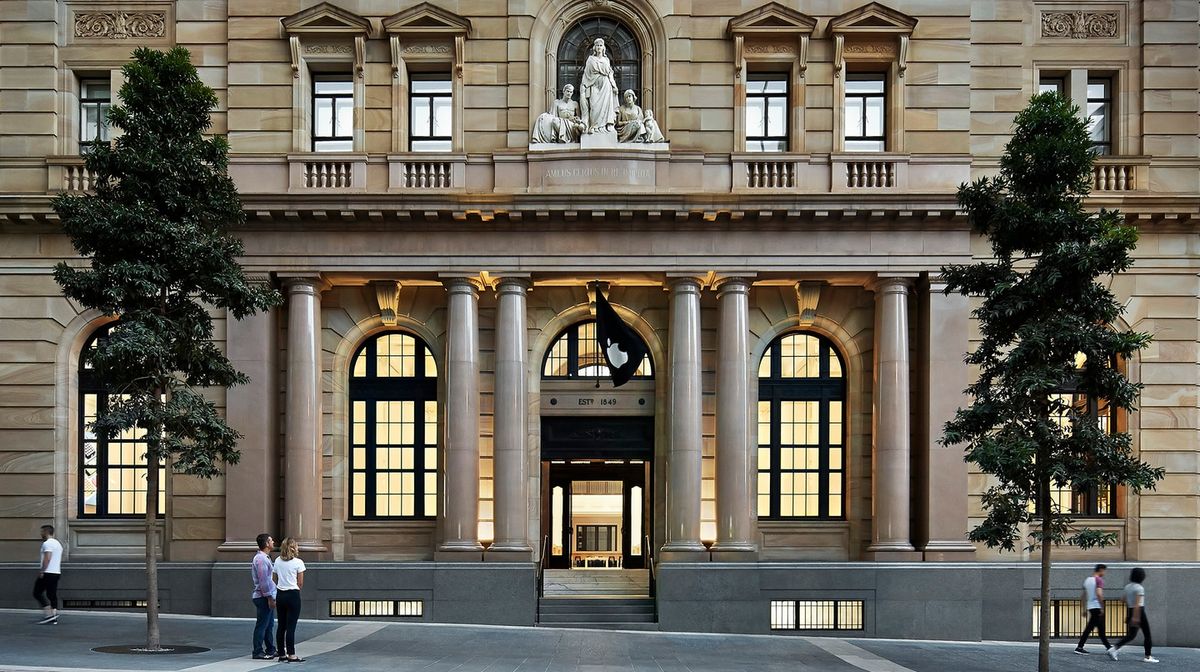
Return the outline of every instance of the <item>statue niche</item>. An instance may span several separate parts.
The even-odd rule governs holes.
[[[558,48],[557,75],[561,93],[537,119],[531,133],[531,144],[546,148],[555,145],[580,143],[584,147],[612,147],[619,144],[633,147],[666,142],[652,112],[637,105],[637,92],[641,90],[641,49],[633,33],[621,23],[608,17],[589,17],[577,22],[563,37]],[[576,89],[579,93],[578,103],[571,98]]]

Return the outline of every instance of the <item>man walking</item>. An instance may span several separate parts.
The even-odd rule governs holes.
[[[271,535],[264,533],[256,537],[258,549],[252,561],[252,577],[253,583],[252,600],[256,609],[256,619],[252,651],[252,658],[262,660],[276,658],[274,631],[274,614],[277,588],[272,577],[272,563],[269,553],[275,543]]]
[[[41,540],[39,574],[34,586],[33,595],[43,609],[44,616],[38,623],[43,624],[57,624],[58,620],[57,605],[58,605],[57,588],[61,574],[61,563],[63,548],[60,542],[54,538],[55,528],[50,525],[43,525],[40,530]]]
[[[1083,585],[1084,593],[1083,597],[1085,601],[1088,614],[1088,621],[1074,652],[1080,655],[1088,654],[1084,646],[1092,630],[1096,629],[1102,643],[1107,651],[1112,648],[1106,636],[1104,625],[1103,596],[1104,583],[1103,578],[1106,571],[1106,564],[1096,564],[1093,575],[1085,580]]]

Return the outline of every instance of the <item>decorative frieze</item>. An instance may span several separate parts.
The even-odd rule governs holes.
[[[86,39],[111,39],[116,40],[165,38],[167,34],[167,16],[165,11],[91,11],[89,12],[77,12],[74,16],[74,37]]]
[[[766,54],[795,54],[797,45],[792,43],[763,43],[747,42],[744,47],[744,53],[757,55]]]
[[[1041,15],[1041,37],[1048,38],[1089,39],[1109,39],[1119,37],[1120,23],[1120,13],[1116,11],[1099,11],[1076,10],[1072,11],[1043,11]]]
[[[316,44],[308,44],[304,45],[304,50],[306,54],[341,55],[352,55],[354,50],[350,44],[340,44],[318,43]]]

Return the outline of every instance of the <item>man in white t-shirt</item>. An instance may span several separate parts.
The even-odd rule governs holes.
[[[57,588],[61,574],[61,563],[63,548],[60,542],[54,538],[55,528],[51,525],[42,525],[41,531],[42,544],[40,550],[40,561],[38,578],[34,586],[33,596],[43,608],[44,616],[39,624],[57,624],[58,620],[57,605]]]

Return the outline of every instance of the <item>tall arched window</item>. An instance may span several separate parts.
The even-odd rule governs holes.
[[[422,340],[409,333],[384,333],[369,340],[358,349],[352,360],[350,384],[351,416],[351,453],[350,516],[354,518],[434,518],[437,513],[438,420],[437,397],[437,366],[430,350]]]
[[[615,71],[619,93],[632,88],[641,98],[641,50],[633,32],[617,20],[601,16],[594,16],[583,19],[570,28],[560,41],[557,56],[557,81],[556,92],[561,92],[563,86],[569,83],[575,87],[578,96],[581,77],[587,58],[591,53],[593,43],[596,38],[603,38],[606,48],[606,52]]]
[[[596,338],[596,320],[588,320],[569,327],[560,333],[546,353],[543,368],[543,378],[607,378],[610,374]],[[653,365],[648,354],[632,378],[634,380],[653,377]]]
[[[1086,487],[1070,485],[1063,487],[1051,484],[1051,497],[1057,513],[1081,517],[1113,517],[1117,515],[1116,504],[1117,489],[1115,483],[1106,486],[1094,485]],[[1050,395],[1052,400],[1061,402],[1052,419],[1063,428],[1072,426],[1075,421],[1072,413],[1089,420],[1094,418],[1102,432],[1111,433],[1117,432],[1117,409],[1106,400],[1088,396],[1078,391],[1074,383],[1062,386],[1058,392]],[[1076,368],[1081,370],[1087,358],[1082,352],[1076,356]],[[1118,363],[1114,359],[1109,365],[1116,369]],[[1036,512],[1037,506],[1035,501],[1030,508]]]
[[[145,516],[147,479],[146,458],[146,430],[138,428],[127,430],[111,439],[99,435],[91,428],[98,416],[107,410],[113,392],[92,365],[92,356],[97,346],[117,325],[113,323],[100,328],[90,338],[81,352],[78,372],[79,408],[79,470],[78,515],[82,518],[132,518]],[[165,515],[166,468],[160,465],[158,515]]]
[[[811,333],[790,333],[777,338],[764,354],[759,367],[757,507],[759,518],[809,518],[840,519],[845,517],[844,495],[845,453],[845,389],[844,369],[839,354],[827,339]]]

